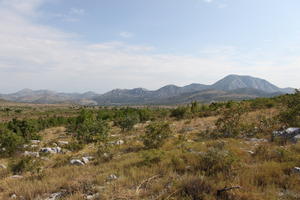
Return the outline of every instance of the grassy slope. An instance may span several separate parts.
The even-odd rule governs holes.
[[[122,133],[118,127],[113,127],[111,140],[124,139],[125,145],[116,146],[113,150],[114,158],[107,162],[100,162],[94,161],[85,166],[73,166],[69,164],[69,159],[89,155],[95,155],[96,149],[94,145],[89,145],[79,152],[71,152],[64,154],[45,156],[49,159],[43,160],[43,172],[37,174],[27,173],[23,174],[24,178],[20,179],[10,179],[11,173],[4,169],[0,169],[0,199],[9,199],[10,194],[16,194],[27,199],[46,198],[52,193],[64,191],[65,195],[64,199],[83,199],[84,195],[99,192],[101,199],[192,199],[183,194],[188,187],[186,183],[196,177],[204,177],[205,183],[209,189],[203,199],[216,199],[216,191],[227,186],[241,186],[241,189],[229,191],[230,199],[280,199],[280,193],[284,194],[281,199],[297,199],[284,193],[283,188],[292,194],[300,191],[300,176],[291,173],[291,169],[299,164],[300,144],[281,147],[273,143],[253,142],[243,139],[224,139],[220,140],[206,139],[199,137],[199,133],[208,128],[213,128],[216,117],[198,118],[190,120],[172,121],[173,135],[160,150],[164,152],[160,161],[149,165],[142,164],[145,159],[142,155],[143,147],[140,137],[144,132],[145,124],[136,125],[135,130],[127,133]],[[238,164],[233,168],[230,177],[220,173],[209,176],[205,176],[203,172],[197,168],[201,152],[207,152],[209,148],[217,146],[221,143],[225,145],[225,150],[233,153],[238,159]],[[59,140],[70,140],[63,127],[58,127],[42,131],[43,143],[39,146],[48,146]],[[275,114],[277,110],[264,110],[251,113],[244,117],[244,120],[255,121],[258,115],[263,115],[269,117]],[[285,156],[286,160],[279,160],[275,157],[267,156],[270,152],[283,148],[291,153],[291,157]],[[248,151],[256,151],[259,146],[266,146],[266,152],[262,153],[266,158],[251,155]],[[110,182],[107,177],[111,174],[116,174],[119,178]],[[9,159],[1,159],[0,163],[8,163]],[[194,129],[189,131],[183,130],[190,127]]]

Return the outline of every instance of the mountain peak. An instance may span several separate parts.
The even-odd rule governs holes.
[[[214,84],[212,86],[213,89],[224,90],[222,91],[227,91],[244,88],[251,88],[264,91],[265,92],[270,93],[279,92],[280,90],[281,89],[274,85],[263,79],[258,78],[245,75],[240,75],[232,74],[225,77]]]

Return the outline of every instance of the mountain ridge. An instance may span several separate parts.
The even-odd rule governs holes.
[[[200,101],[204,102],[219,101],[223,99],[234,100],[238,100],[261,97],[266,97],[295,92],[293,88],[280,88],[273,84],[263,79],[245,75],[230,74],[211,85],[207,85],[198,83],[193,83],[182,87],[172,84],[164,86],[156,90],[148,90],[144,88],[122,89],[115,89],[102,94],[98,94],[94,92],[90,91],[82,93],[71,93],[57,92],[49,90],[32,90],[27,88],[11,94],[0,94],[0,98],[5,100],[18,102],[47,104],[64,103],[66,102],[87,105],[128,105],[163,104],[185,103],[192,100]]]

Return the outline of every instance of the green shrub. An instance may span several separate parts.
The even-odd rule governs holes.
[[[179,120],[182,119],[186,118],[190,116],[191,116],[191,112],[189,107],[188,106],[184,107],[185,106],[180,106],[176,108],[171,111],[171,115],[170,116],[175,118]]]
[[[99,142],[97,145],[97,150],[96,154],[97,156],[97,160],[100,162],[104,162],[102,161],[106,162],[111,160],[112,158],[113,160],[112,145],[107,143]]]
[[[265,161],[271,161],[282,162],[286,162],[297,161],[298,157],[294,155],[291,151],[287,150],[288,149],[280,148],[272,149],[271,146],[267,145],[259,145],[255,150],[253,156],[255,158],[258,160]]]
[[[73,140],[66,145],[65,148],[71,151],[75,151],[76,152],[82,150],[84,147],[84,143],[81,143],[79,142],[75,139]]]
[[[286,101],[285,103],[287,108],[286,108],[282,111],[281,112],[279,116],[280,121],[284,123],[285,125],[289,126],[293,126],[295,127],[300,126],[300,91],[298,90],[297,89],[295,94],[287,95],[286,97]]]
[[[220,150],[216,148],[210,148],[208,151],[200,155],[200,162],[198,168],[205,173],[205,174],[209,176],[216,175],[219,173],[221,173],[226,176],[229,176],[233,174],[234,167],[236,167],[238,163],[238,158],[232,153],[228,151],[224,150]]]
[[[35,159],[31,157],[23,157],[19,159],[11,162],[9,165],[11,170],[14,174],[21,174],[25,172],[38,173],[41,169],[41,162],[37,159]]]
[[[138,110],[139,118],[140,122],[145,122],[151,120],[154,116],[152,111],[148,108],[143,108]]]
[[[1,151],[0,151],[2,155],[6,155],[6,156],[14,154],[16,152],[22,148],[25,143],[24,139],[20,136],[13,132],[5,128],[0,128],[0,147]]]
[[[116,123],[116,125],[120,126],[120,128],[124,131],[129,131],[133,129],[134,125],[138,123],[139,121],[139,116],[136,114],[128,114],[130,115],[123,116],[119,118],[115,121]]]
[[[150,149],[152,150],[145,151],[141,153],[141,156],[142,160],[141,164],[146,165],[150,165],[159,163],[161,161],[162,157],[165,154],[162,151],[154,149]]]
[[[83,110],[82,110],[80,114],[76,119],[74,123],[68,126],[68,132],[75,132],[77,140],[80,141],[87,143],[102,141],[106,141],[108,137],[110,128],[107,122],[100,119],[100,121],[91,111]]]
[[[169,136],[171,133],[171,131],[169,123],[165,122],[153,122],[147,126],[145,135],[142,138],[143,142],[146,148],[158,148],[162,146],[164,142]]]
[[[37,139],[41,139],[41,138],[37,133],[39,130],[39,126],[37,121],[35,120],[20,120],[14,119],[8,123],[7,128],[12,131],[21,136],[27,141]]]
[[[219,134],[216,136],[221,137],[226,137],[224,138],[233,137],[237,137],[241,132],[240,119],[243,113],[245,112],[244,108],[239,105],[234,105],[236,106],[233,106],[229,109],[225,109],[215,124],[216,126],[216,130]]]

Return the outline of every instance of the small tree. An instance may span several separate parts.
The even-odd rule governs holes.
[[[240,124],[240,120],[241,116],[245,111],[242,107],[238,105],[235,105],[230,108],[225,110],[224,111],[220,117],[216,122],[215,124],[220,137],[235,137],[239,135],[241,130]]]
[[[80,114],[75,121],[75,123],[68,127],[68,131],[71,132],[76,132],[76,138],[81,142],[89,143],[93,142],[106,141],[108,137],[109,131],[109,126],[107,122],[97,118],[91,111],[82,110]]]
[[[281,122],[288,126],[300,126],[300,91],[298,90],[296,90],[295,94],[289,95],[288,94],[287,99],[285,103],[287,107],[287,108],[280,113],[279,118]]]
[[[171,131],[169,123],[165,122],[153,122],[146,127],[146,132],[142,139],[145,146],[145,147],[150,149],[153,148],[158,148],[162,146],[166,138],[167,139],[171,133]]]
[[[191,103],[191,110],[192,114],[196,114],[200,111],[200,107],[198,102],[196,101],[195,101]]]
[[[182,119],[186,118],[190,116],[191,116],[191,111],[189,106],[180,106],[176,108],[171,111],[171,115],[169,116],[174,117],[179,120]]]
[[[121,117],[120,118],[116,120],[116,124],[118,124],[122,130],[123,131],[129,131],[133,129],[134,125],[138,123],[139,121],[139,116],[136,114],[131,114]]]
[[[0,126],[0,145],[1,153],[6,156],[14,154],[17,151],[22,148],[22,147],[24,143],[24,139],[20,136],[13,132],[5,128],[1,128]]]

